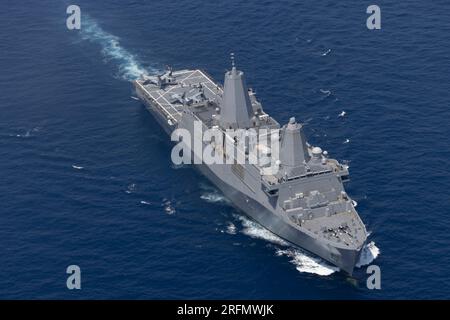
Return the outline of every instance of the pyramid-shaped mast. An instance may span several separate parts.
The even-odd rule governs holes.
[[[220,124],[223,129],[234,129],[241,128],[243,129],[252,127],[252,123],[253,111],[247,87],[245,81],[245,77],[243,72],[236,69],[234,58],[234,54],[231,53],[232,67],[231,71],[227,71],[225,74],[223,99],[222,100],[220,116]]]

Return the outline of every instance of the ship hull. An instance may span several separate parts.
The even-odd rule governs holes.
[[[351,275],[355,265],[359,258],[361,250],[356,250],[337,248],[325,243],[301,231],[261,204],[236,188],[226,183],[221,179],[205,164],[194,165],[209,181],[222,191],[222,192],[231,202],[238,209],[267,229],[278,236],[294,245],[306,250],[318,256],[336,266]],[[176,127],[170,123],[146,97],[137,90],[137,94],[143,102],[146,108],[153,116],[158,123],[169,136]]]

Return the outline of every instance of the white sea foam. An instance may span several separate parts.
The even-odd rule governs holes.
[[[230,222],[227,226],[226,233],[233,235],[236,234],[237,229],[235,225],[234,224]]]
[[[164,211],[167,213],[165,214],[171,215],[175,213],[176,213],[176,211],[174,207],[173,208],[172,204],[170,200],[165,200],[163,201]]]
[[[137,100],[138,102],[139,98],[134,96],[130,96],[133,100]]]
[[[106,61],[111,61],[118,65],[118,76],[124,80],[131,81],[136,79],[143,75],[148,75],[148,71],[153,72],[157,72],[157,70],[146,70],[141,64],[136,57],[120,45],[120,39],[117,37],[103,30],[94,19],[85,15],[83,21],[83,25],[80,32],[82,39],[95,43],[101,46],[101,51]]]
[[[127,190],[125,192],[129,194],[135,191],[136,189],[136,184],[132,183],[133,184],[128,185]]]
[[[222,203],[220,202],[226,203],[230,203],[228,199],[219,191],[215,188],[209,185],[200,182],[199,187],[203,192],[200,196],[200,198],[208,202],[213,203]]]
[[[365,246],[362,250],[359,261],[356,265],[358,268],[363,266],[368,265],[379,256],[380,252],[380,250],[375,244],[373,241],[369,243],[365,245]]]
[[[243,216],[237,216],[241,223],[244,228],[241,232],[253,238],[263,239],[272,243],[277,244],[284,246],[290,245],[284,240],[263,227],[255,221],[250,220]]]
[[[327,97],[331,95],[331,91],[329,90],[320,89],[320,92],[326,95]]]
[[[310,273],[316,274],[322,276],[329,276],[335,272],[339,271],[339,268],[328,264],[323,260],[319,258],[313,257],[309,255],[303,251],[299,249],[293,248],[283,250],[279,248],[276,253],[279,256],[286,256],[292,259],[290,262],[294,264],[299,272]]]
[[[212,192],[208,193],[205,193],[200,196],[200,198],[206,201],[211,203],[228,202],[228,200],[222,195],[217,192]]]
[[[140,201],[141,204],[146,205],[151,205],[151,203],[146,201]]]
[[[74,165],[72,165],[72,168],[77,170],[81,170],[85,167]]]
[[[35,127],[35,128],[28,130],[23,134],[16,134],[15,136],[19,138],[28,138],[33,137],[33,133],[38,132],[40,131],[40,127]],[[9,136],[13,136],[15,135],[11,135]]]
[[[26,138],[31,136],[31,132],[29,129],[24,135],[18,134],[17,137],[25,137]]]
[[[350,143],[350,139],[347,138],[343,143],[343,144],[347,144]]]

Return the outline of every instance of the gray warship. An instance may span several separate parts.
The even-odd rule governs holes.
[[[225,73],[224,85],[219,84],[203,70],[181,70],[175,71],[170,68],[163,74],[154,76],[144,76],[133,82],[136,94],[167,134],[171,135],[176,128],[183,128],[193,133],[194,123],[200,121],[204,128],[217,128],[225,135],[228,128],[279,129],[280,137],[278,171],[272,175],[262,174],[261,168],[254,164],[209,164],[201,163],[196,166],[237,208],[264,227],[285,240],[318,256],[351,275],[367,239],[367,231],[355,208],[355,203],[344,190],[343,183],[349,180],[348,167],[329,157],[327,152],[316,146],[311,146],[306,140],[302,125],[292,117],[285,126],[280,126],[278,122],[264,111],[253,90],[247,87],[243,72],[237,69],[232,56],[232,68]]]

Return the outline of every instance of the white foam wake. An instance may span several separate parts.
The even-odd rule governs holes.
[[[209,193],[205,193],[200,196],[200,198],[206,201],[211,203],[228,202],[228,200],[222,195],[217,192],[213,192]]]
[[[165,213],[169,215],[174,215],[172,214],[176,213],[176,210],[172,204],[171,200],[163,199],[163,204]]]
[[[283,250],[279,249],[276,253],[278,256],[287,256],[291,258],[291,262],[295,265],[297,270],[300,272],[313,273],[322,276],[328,276],[339,270],[339,268],[328,264],[324,261],[322,259],[310,256],[301,250],[294,248],[288,248],[290,249]]]
[[[132,54],[120,45],[119,38],[103,30],[93,18],[84,15],[82,27],[80,32],[82,39],[101,45],[101,51],[106,61],[113,61],[118,67],[118,76],[124,80],[131,81],[136,79],[143,75],[147,75],[148,73],[146,69],[139,63],[135,55]],[[153,72],[157,70],[149,70]]]
[[[276,256],[286,256],[292,259],[290,262],[294,264],[299,272],[316,274],[322,276],[327,276],[339,270],[339,268],[330,265],[320,258],[312,256],[306,252],[298,248],[291,247],[289,243],[277,236],[257,223],[242,216],[236,216],[241,222],[244,228],[241,232],[253,238],[257,238],[265,240],[277,245],[279,245],[287,248],[276,247]]]
[[[20,138],[29,138],[34,136],[34,133],[39,132],[41,128],[39,127],[35,127],[35,128],[28,130],[23,134],[14,134],[16,135],[11,134],[8,136],[14,136]]]
[[[263,239],[272,243],[284,246],[290,245],[284,240],[263,227],[259,224],[254,221],[250,220],[243,216],[237,216],[241,223],[244,228],[241,232],[253,238]]]
[[[127,190],[125,192],[129,194],[133,193],[136,189],[136,184],[134,183],[130,183],[132,184],[128,185]]]
[[[236,230],[237,230],[235,225],[234,224],[230,222],[231,223],[228,223],[226,231],[226,233],[233,235],[236,234]]]
[[[375,242],[371,241],[373,242],[368,243],[362,250],[359,261],[355,266],[359,268],[363,266],[368,265],[379,256],[380,252],[380,250],[375,244]]]
[[[208,202],[213,203],[229,203],[229,200],[219,191],[215,188],[209,185],[203,184],[205,183],[200,183],[199,188],[203,191],[201,195],[200,194],[200,198]]]

